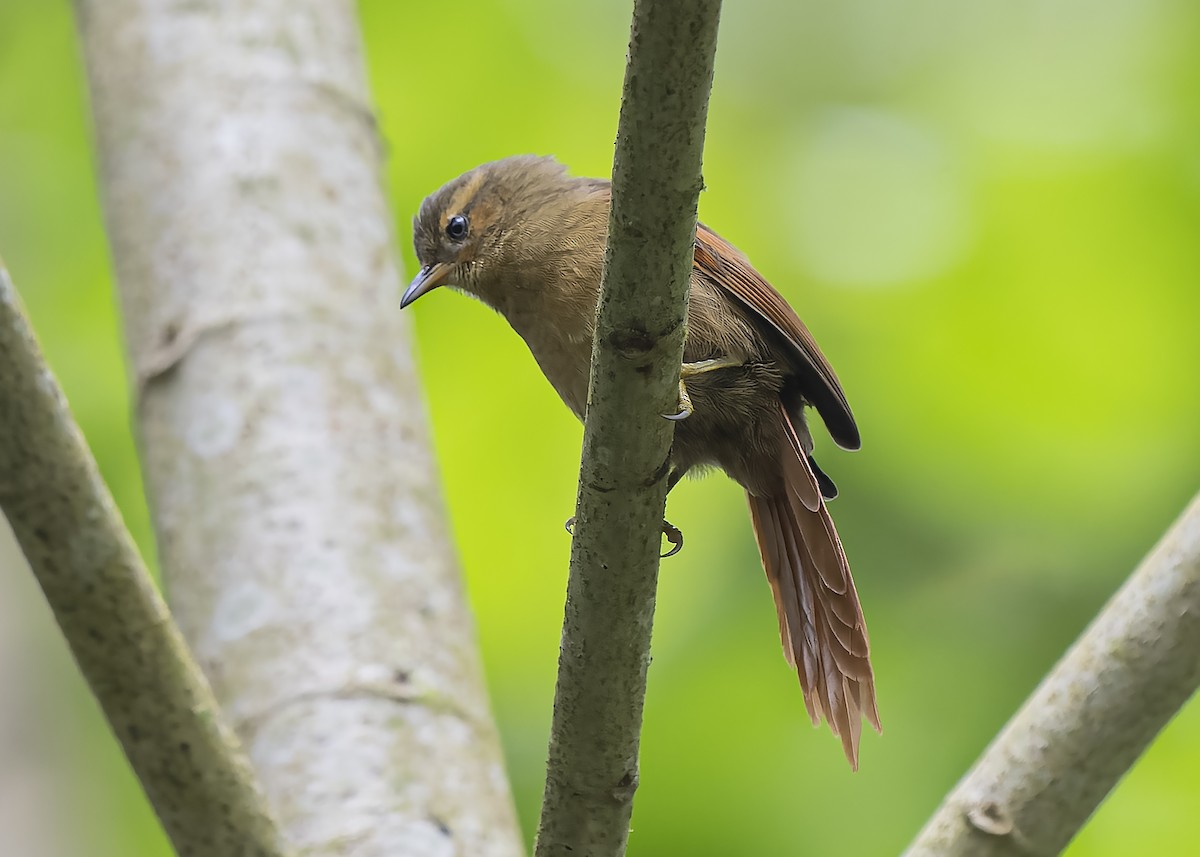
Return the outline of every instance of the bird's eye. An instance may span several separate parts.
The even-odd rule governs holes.
[[[469,229],[469,223],[467,217],[463,215],[455,215],[450,218],[447,223],[445,229],[446,234],[451,240],[458,241],[462,240],[467,236]]]

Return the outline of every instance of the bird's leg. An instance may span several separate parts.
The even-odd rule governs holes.
[[[682,549],[683,543],[683,536],[682,531],[664,519],[662,523],[662,533],[667,539],[672,546],[668,552],[660,555],[660,559],[672,556],[676,554]],[[576,517],[572,517],[565,522],[565,528],[567,532],[573,536],[573,528],[576,521]]]
[[[731,368],[743,365],[740,361],[730,357],[723,357],[688,363],[683,363],[681,367],[679,386],[678,412],[674,414],[663,414],[665,418],[676,421],[684,420],[690,416],[694,411],[690,397],[687,391],[685,382],[689,378],[708,372],[726,368]]]
[[[682,531],[664,519],[662,525],[662,532],[672,547],[667,553],[661,554],[660,559],[676,555],[683,547],[683,536]],[[668,494],[687,472],[687,468],[674,468],[668,476],[667,489]],[[573,534],[573,528],[576,521],[576,517],[572,517],[565,522],[565,528],[569,534]]]
[[[684,539],[682,531],[665,519],[663,519],[662,532],[672,546],[666,554],[661,554],[660,558],[666,558],[677,554],[682,548]],[[667,495],[677,485],[688,470],[684,467],[675,467],[670,472],[667,482]]]
[[[671,471],[668,477],[666,493],[669,494],[687,472],[688,468],[680,467],[674,467]]]

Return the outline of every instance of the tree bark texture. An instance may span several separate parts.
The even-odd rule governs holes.
[[[613,199],[594,346],[575,526],[544,799],[535,853],[539,857],[622,855],[625,850],[638,775],[638,757],[673,424],[661,415],[676,412],[699,193],[702,187],[701,162],[720,8],[720,0],[639,0],[635,4],[614,164]]]
[[[77,0],[98,138],[105,208],[136,384],[143,463],[169,596],[183,628],[250,754],[290,843],[307,854],[512,856],[522,849],[457,564],[448,534],[406,325],[398,317],[399,272],[380,169],[381,147],[369,99],[354,4],[348,0],[228,0],[174,4],[139,0]]]

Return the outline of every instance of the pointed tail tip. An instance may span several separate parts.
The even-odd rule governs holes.
[[[825,721],[840,740],[852,770],[858,771],[860,738],[864,718],[877,732],[881,731],[864,620],[847,561],[834,525],[815,488],[816,482],[798,451],[790,450],[783,463],[795,462],[804,473],[788,473],[788,489],[783,496],[757,496],[747,492],[752,522],[766,574],[776,605],[785,657],[798,676],[807,712],[815,727]],[[817,510],[808,508],[801,494],[812,494],[817,500]],[[792,490],[798,483],[802,490]]]

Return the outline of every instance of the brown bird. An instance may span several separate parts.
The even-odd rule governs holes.
[[[808,712],[815,725],[826,719],[856,769],[862,716],[880,730],[865,622],[845,554],[825,502],[836,495],[836,487],[815,463],[803,409],[814,406],[838,446],[859,449],[860,434],[838,379],[804,324],[781,296],[735,248],[702,224],[697,226],[681,387],[681,410],[671,453],[670,489],[691,468],[717,465],[746,490],[754,531],[777,610],[785,656],[798,674]],[[402,297],[402,308],[440,285],[450,285],[499,311],[526,343],[543,372],[568,407],[582,420],[586,406],[594,321],[601,280],[611,198],[609,181],[572,177],[551,157],[518,156],[482,165],[453,180],[425,199],[414,221],[414,246],[422,269]]]

